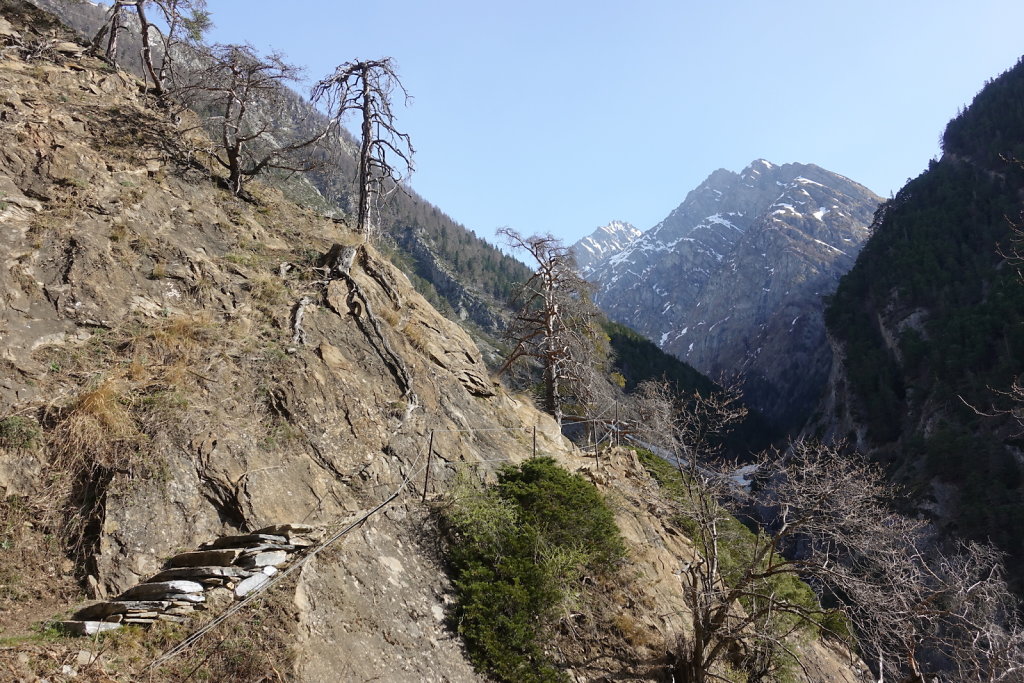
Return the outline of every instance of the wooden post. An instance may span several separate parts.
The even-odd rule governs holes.
[[[532,429],[532,434],[533,458],[537,458],[537,430],[535,424]]]
[[[614,429],[614,438],[615,446],[620,446],[619,435],[619,431],[620,427],[619,422],[619,405],[616,400],[615,406]]]
[[[429,440],[425,471],[424,486],[421,502],[425,502],[427,493],[427,489],[429,481],[430,468],[432,455],[434,435],[434,430],[430,430]]]

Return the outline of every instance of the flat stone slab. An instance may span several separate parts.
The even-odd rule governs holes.
[[[182,616],[193,614],[195,611],[193,607],[191,605],[187,606],[177,606],[169,608],[162,613],[164,614]]]
[[[315,531],[316,527],[308,524],[296,523],[286,523],[267,526],[254,532],[256,534],[286,535],[292,534],[308,534]]]
[[[244,548],[251,545],[256,545],[266,543],[287,544],[287,537],[280,535],[257,533],[242,535],[221,537],[208,544],[205,544],[200,547],[213,549],[230,548]]]
[[[115,630],[121,627],[121,623],[115,623],[89,620],[83,621],[72,620],[68,621],[57,622],[59,629],[65,633],[75,636],[88,636],[107,631]]]
[[[239,583],[234,590],[234,594],[236,598],[241,599],[270,580],[270,576],[260,573],[252,576]]]
[[[264,544],[253,545],[242,549],[241,556],[251,555],[260,552],[271,550],[283,550],[287,552],[295,552],[298,548],[294,545],[290,544],[268,543],[262,543]]]
[[[253,567],[276,566],[282,564],[288,560],[288,553],[282,550],[274,550],[272,551],[260,552],[253,555],[243,556],[238,562],[244,566]]]
[[[177,599],[180,594],[202,594],[203,586],[197,582],[185,580],[172,580],[140,584],[127,590],[119,596],[117,600],[134,599],[142,600],[151,599],[157,600],[162,599]]]
[[[242,548],[230,548],[232,549],[208,550],[203,550],[184,553],[175,556],[169,559],[165,565],[169,568],[222,566],[231,566],[242,552]]]
[[[169,601],[110,601],[97,603],[86,607],[73,614],[76,620],[99,620],[111,615],[140,611],[157,611],[165,609],[173,604]]]
[[[150,578],[147,582],[159,582],[171,580],[182,579],[197,581],[214,578],[235,579],[242,579],[250,576],[252,572],[241,567],[233,566],[184,566],[165,570]]]
[[[168,613],[164,613],[157,616],[157,620],[178,623],[182,623],[186,621],[186,617],[182,616],[174,615]]]

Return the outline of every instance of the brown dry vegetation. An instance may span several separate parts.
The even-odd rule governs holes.
[[[84,683],[183,683],[187,681],[212,681],[281,682],[289,680],[294,654],[290,644],[297,612],[289,596],[294,585],[285,585],[261,598],[248,610],[221,623],[190,647],[167,661],[155,666],[155,661],[190,634],[209,623],[216,616],[213,611],[199,612],[184,624],[158,623],[148,629],[136,626],[127,627],[89,639],[64,637],[50,627],[42,626],[33,635],[0,640],[0,680],[34,680],[42,676],[51,681],[80,681]]]

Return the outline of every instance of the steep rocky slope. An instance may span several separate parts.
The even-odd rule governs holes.
[[[380,209],[374,220],[405,259],[404,265],[416,288],[451,316],[472,321],[485,335],[493,335],[503,330],[506,305],[512,284],[529,276],[524,266],[452,219],[413,191],[397,194]],[[350,136],[344,134],[340,149],[330,150],[331,162],[328,168],[275,180],[289,197],[320,206],[323,210],[341,215],[348,211],[354,212],[356,144]],[[86,38],[91,38],[104,21],[107,7],[100,4],[59,0],[32,0],[34,4],[56,15]],[[283,128],[301,128],[316,120],[312,105],[299,92],[288,92],[286,108],[274,113]],[[122,37],[121,59],[124,67],[142,77],[139,38],[129,30]],[[216,10],[213,6],[213,17],[216,22]]]
[[[713,173],[661,222],[617,254],[600,262],[588,277],[600,287],[595,300],[614,320],[627,324],[714,379],[740,375],[750,404],[781,426],[790,426],[805,418],[817,400],[829,370],[830,353],[825,340],[821,300],[852,265],[880,198],[859,184],[813,165],[787,164],[780,167],[759,159],[738,174],[721,169]]]
[[[599,472],[562,438],[554,422],[491,380],[476,347],[464,331],[429,306],[401,272],[337,223],[294,206],[272,190],[254,185],[252,202],[231,197],[206,164],[194,133],[182,133],[141,95],[141,83],[61,44],[68,36],[19,1],[0,0],[0,458],[0,632],[9,637],[0,648],[0,670],[14,679],[178,680],[221,651],[250,674],[300,680],[478,680],[443,618],[449,596],[431,513],[460,469],[486,480],[496,467],[542,452],[586,473],[617,501],[618,517],[630,547],[629,584],[606,598],[615,611],[629,616],[629,629],[598,624],[568,633],[556,657],[579,681],[626,676],[657,681],[684,620],[674,568],[693,551],[651,491],[651,479],[626,453],[604,464]],[[147,660],[121,656],[117,647],[24,637],[28,624],[67,613],[76,602],[117,593],[158,570],[165,559],[220,536],[284,522],[305,522],[333,531],[390,499],[380,511],[306,565],[268,605],[234,618],[232,630],[191,651],[183,668],[143,673]],[[838,657],[811,644],[812,680],[853,679]],[[427,505],[416,491],[424,486],[430,435],[434,434]],[[175,643],[188,631],[156,632],[154,648]]]
[[[577,266],[581,274],[585,277],[602,261],[620,252],[642,234],[640,230],[629,223],[616,220],[598,228],[592,233],[573,244],[571,250],[576,260]]]
[[[1019,105],[1024,97],[1024,64],[1019,64],[986,85],[967,109],[949,123],[943,137],[943,155],[883,206],[855,266],[842,280],[827,312],[829,330],[842,362],[834,374],[821,417],[807,430],[849,440],[891,466],[892,473],[918,494],[918,502],[957,535],[995,541],[1018,561],[1011,563],[1018,587],[1024,583],[1018,560],[1024,557],[1022,482],[1019,402],[1012,395],[1024,368],[1024,288],[1013,252],[1019,244],[1024,180],[1024,116]]]

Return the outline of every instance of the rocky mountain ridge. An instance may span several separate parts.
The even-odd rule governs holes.
[[[598,263],[620,252],[642,234],[640,230],[628,222],[613,220],[606,225],[598,228],[592,233],[573,244],[571,250],[576,260],[578,270],[585,278]]]
[[[587,277],[599,287],[594,300],[613,319],[630,326],[653,340],[662,348],[713,378],[739,376],[750,404],[782,427],[793,426],[805,418],[817,401],[829,369],[830,355],[824,333],[822,298],[832,292],[840,276],[849,269],[868,234],[868,226],[881,198],[853,181],[810,164],[777,165],[758,159],[738,174],[720,168],[690,193],[667,217],[620,252],[598,263]]]

